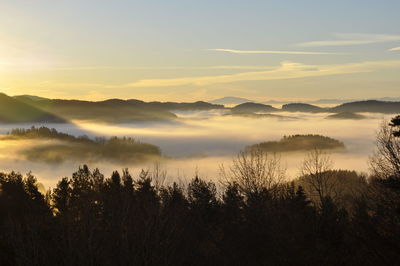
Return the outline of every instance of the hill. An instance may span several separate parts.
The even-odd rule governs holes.
[[[305,103],[314,104],[323,104],[336,105],[345,103],[350,102],[356,101],[357,100],[347,99],[317,99],[319,100],[309,101]]]
[[[282,111],[295,112],[309,112],[313,113],[324,112],[325,110],[325,109],[314,105],[303,103],[289,103],[291,104],[286,104],[282,106]]]
[[[399,102],[400,98],[398,97],[381,97],[383,98],[369,99],[321,99],[305,101],[296,102],[288,100],[271,100],[263,102],[265,104],[272,104],[276,105],[278,104],[285,105],[283,104],[302,103],[314,105],[340,105],[340,104],[356,102],[363,101],[368,101],[372,100],[388,102]]]
[[[289,104],[302,103],[316,105],[322,104],[325,105],[336,105],[354,101],[356,101],[357,100],[345,99],[318,99],[316,100],[303,101],[277,100],[271,100],[263,102],[263,103],[268,104],[282,104],[280,105]]]
[[[275,112],[279,110],[275,108],[270,105],[266,105],[258,103],[247,102],[247,103],[240,104],[232,108],[231,109],[232,112],[237,113],[247,113],[264,112],[266,113],[271,112]]]
[[[52,113],[70,120],[90,120],[102,122],[119,123],[138,121],[168,121],[176,119],[178,117],[170,111],[182,110],[186,111],[191,110],[202,110],[223,109],[224,105],[217,105],[201,101],[190,103],[160,102],[146,102],[134,99],[127,100],[117,99],[111,99],[94,102],[90,101],[74,100],[50,99],[33,99],[32,96],[18,96],[18,100],[26,104],[46,112]]]
[[[260,149],[267,152],[284,152],[307,151],[317,149],[325,150],[344,149],[345,147],[343,143],[335,139],[329,137],[318,135],[292,135],[290,136],[285,136],[278,141],[272,141],[264,142],[247,147],[247,149]]]
[[[13,98],[18,99],[20,99],[29,98],[29,99],[37,101],[38,100],[45,100],[49,98],[46,98],[32,95],[28,95],[24,94],[26,95],[21,95],[13,96]]]
[[[343,113],[339,113],[327,116],[326,119],[341,119],[358,120],[364,119],[368,118],[366,116],[355,113],[349,112],[341,112]]]
[[[128,103],[132,106],[144,108],[148,108],[149,107],[161,110],[168,111],[186,111],[205,110],[222,109],[226,108],[222,105],[214,104],[202,101],[192,102],[161,102],[157,101],[147,102],[135,99],[124,100],[116,99],[111,99],[102,102],[107,102],[117,104],[124,103],[124,102]]]
[[[237,97],[231,97],[230,96],[226,97],[220,98],[213,100],[209,102],[215,104],[230,105],[236,105],[248,102],[252,102],[254,101],[245,98]]]
[[[133,104],[129,101],[117,99],[112,99],[104,101],[94,102],[89,101],[73,100],[50,99],[40,100],[33,100],[27,97],[18,99],[29,105],[45,112],[51,113],[69,120],[90,120],[99,122],[120,123],[138,121],[169,121],[177,118],[175,114],[158,107],[151,106],[147,104]]]
[[[240,117],[256,119],[269,118],[274,118],[280,120],[288,120],[286,121],[293,120],[299,120],[299,118],[295,117],[280,115],[276,114],[264,113],[243,112],[230,112],[232,113],[227,113],[223,115],[225,116],[229,116]]]
[[[204,110],[223,109],[225,108],[224,105],[208,103],[209,102],[200,101],[196,101],[198,102],[189,103],[167,102],[154,102],[144,103],[150,106],[158,108],[169,111],[194,111],[198,110],[200,111]]]
[[[384,101],[391,102],[395,102],[400,101],[400,98],[398,97],[381,97],[383,98],[369,99],[321,99],[307,102],[305,103],[314,104],[326,104],[337,105],[347,103],[355,102],[360,101],[371,100]]]
[[[0,93],[0,122],[5,123],[64,123],[68,121],[59,117],[43,110],[25,103],[15,98],[7,96],[6,94]]]
[[[353,112],[351,113],[360,112],[364,112],[387,113],[400,113],[400,102],[389,102],[373,100],[370,100],[366,101],[362,101],[346,103],[329,109],[330,112],[340,113],[347,112]]]
[[[35,146],[28,146],[20,151],[20,155],[31,161],[41,161],[54,163],[68,160],[71,161],[99,161],[103,160],[126,163],[131,163],[140,162],[154,156],[161,157],[161,152],[160,148],[154,145],[146,143],[127,137],[120,138],[116,137],[112,137],[108,139],[103,137],[98,137],[94,139],[90,139],[86,136],[77,137],[44,127],[37,128],[33,127],[29,129],[14,129],[8,134],[2,137],[1,140],[23,140],[21,139],[36,141]],[[44,143],[39,140],[48,140]]]

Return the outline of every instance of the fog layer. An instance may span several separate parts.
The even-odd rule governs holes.
[[[328,114],[292,113],[281,113],[289,119],[275,118],[262,118],[254,119],[246,117],[225,116],[223,111],[207,111],[203,112],[176,112],[180,119],[176,122],[119,124],[115,125],[93,123],[75,120],[73,124],[49,124],[44,126],[55,128],[59,131],[74,135],[103,136],[129,136],[159,146],[164,156],[171,158],[161,161],[162,167],[167,170],[169,176],[182,179],[191,178],[196,171],[203,177],[213,179],[217,178],[220,164],[229,164],[233,156],[248,145],[271,140],[279,140],[283,135],[302,134],[318,134],[331,137],[344,142],[346,148],[343,152],[330,154],[337,168],[355,170],[364,172],[368,171],[368,157],[373,152],[375,135],[382,120],[391,117],[378,114],[363,113],[368,118],[363,120],[333,120],[325,119]],[[123,165],[105,161],[99,162],[86,162],[70,161],[54,164],[27,161],[19,155],[18,151],[22,148],[40,143],[25,140],[23,141],[2,141],[0,147],[0,170],[6,171],[15,170],[24,173],[31,170],[46,187],[53,186],[55,181],[63,176],[70,176],[82,163],[89,163],[90,168],[99,167],[107,176],[113,170],[129,167],[134,174],[142,168],[151,168],[154,162],[148,162],[139,164]],[[285,153],[281,155],[283,164],[287,167],[288,178],[295,178],[305,153]],[[6,133],[13,128],[22,127],[27,128],[33,125],[1,125],[0,133]],[[43,126],[38,124],[34,126]]]

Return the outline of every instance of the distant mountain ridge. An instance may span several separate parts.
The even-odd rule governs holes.
[[[29,95],[23,95],[12,97],[0,93],[0,122],[7,123],[35,122],[52,123],[64,123],[71,120],[90,120],[99,122],[114,123],[157,121],[171,121],[178,118],[174,111],[199,111],[220,109],[230,110],[232,114],[245,114],[249,115],[257,113],[288,112],[323,113],[353,113],[372,112],[379,113],[396,114],[400,113],[400,102],[371,100],[345,103],[332,107],[322,107],[305,103],[291,103],[283,105],[282,108],[276,108],[270,105],[252,102],[247,102],[228,108],[221,104],[215,104],[203,101],[191,102],[146,102],[135,99],[126,100],[118,99],[110,99],[102,101],[93,101],[73,100],[51,99]],[[335,117],[355,118],[358,116],[352,115],[340,116]]]
[[[375,100],[380,101],[396,102],[400,101],[400,97],[381,97],[383,98],[369,99],[322,99],[306,101],[282,101],[272,100],[263,102],[261,103],[268,104],[282,104],[282,105],[294,103],[314,104],[333,105],[338,105],[346,103],[356,102],[363,101]]]
[[[310,113],[326,112],[326,109],[322,108],[318,106],[313,105],[304,103],[291,103],[289,104],[283,105],[282,108],[283,111],[296,112],[312,112]]]
[[[360,112],[383,113],[400,113],[400,102],[394,102],[371,100],[367,100],[369,101],[363,101],[347,103],[328,109],[332,112],[336,113],[349,112]]]
[[[151,102],[145,103],[151,106],[162,108],[169,111],[180,110],[180,111],[201,110],[221,109],[225,109],[224,105],[219,104],[215,104],[202,101],[192,102],[194,103],[189,103],[181,102],[183,103],[171,102],[157,102],[153,101],[155,102]]]
[[[230,109],[232,114],[246,114],[250,117],[251,114],[261,113],[282,112],[292,112],[315,113],[327,113],[340,114],[342,115],[331,116],[328,118],[341,119],[361,119],[365,117],[356,113],[364,113],[368,112],[373,113],[400,114],[400,102],[387,102],[372,100],[368,101],[364,101],[347,103],[332,107],[325,107],[325,108],[314,105],[302,103],[292,103],[283,105],[281,109],[275,108],[270,105],[268,105],[257,103],[246,103],[238,105]]]
[[[359,120],[368,118],[366,116],[355,113],[347,112],[343,112],[341,113],[337,113],[327,116],[326,119],[338,119],[345,120],[343,119],[355,120]]]
[[[400,97],[384,97],[372,99],[337,99],[331,98],[303,101],[278,100],[259,101],[255,101],[242,97],[228,96],[209,101],[209,102],[214,104],[231,105],[236,105],[244,103],[249,102],[259,103],[269,105],[284,105],[298,103],[308,104],[315,105],[340,105],[346,103],[366,101],[374,100],[378,101],[395,102],[400,102]]]
[[[75,100],[61,100],[57,99],[53,100],[44,100],[34,101],[28,98],[23,101],[30,105],[43,110],[63,117],[69,120],[90,120],[99,122],[116,123],[120,123],[138,121],[163,121],[176,119],[176,115],[170,112],[158,108],[141,106],[132,104],[127,101],[117,99],[113,99],[99,102],[95,102]]]
[[[236,105],[248,102],[255,102],[253,101],[245,98],[239,97],[234,97],[229,96],[220,98],[210,101],[210,103],[216,104],[229,105]]]
[[[134,99],[127,100],[117,99],[110,99],[102,101],[65,100],[59,99],[38,99],[30,96],[17,96],[18,101],[35,108],[69,120],[89,120],[101,122],[114,123],[157,121],[170,121],[178,118],[172,111],[179,110],[189,111],[192,110],[202,110],[221,109],[226,108],[222,105],[217,105],[201,101],[190,103],[160,102],[146,102]]]
[[[25,95],[21,95],[13,96],[13,98],[17,99],[21,99],[28,98],[32,100],[38,101],[39,100],[48,100],[48,98],[46,98],[38,96],[23,94]]]
[[[15,98],[10,97],[3,93],[0,93],[0,122],[5,123],[26,123],[35,122],[42,123],[64,123],[68,121],[58,116],[35,107],[25,103]]]
[[[259,103],[247,102],[238,105],[232,108],[231,109],[232,112],[237,113],[246,113],[265,112],[275,112],[280,110],[273,107],[270,105],[261,104]]]
[[[266,110],[271,109],[271,111],[276,112],[282,111],[291,112],[319,113],[358,113],[362,112],[381,113],[393,114],[400,113],[400,102],[381,101],[373,100],[366,101],[361,101],[346,103],[333,107],[327,107],[323,108],[318,106],[304,103],[292,103],[283,105],[281,109],[274,108],[270,105],[266,105],[254,103],[251,104],[257,106],[258,110],[252,112],[262,112],[262,109]],[[232,112],[233,111],[242,105],[239,105],[232,108]],[[250,107],[246,109],[250,111]],[[243,110],[246,108],[239,108]],[[263,109],[261,106],[264,105]]]

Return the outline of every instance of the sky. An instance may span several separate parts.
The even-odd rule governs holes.
[[[109,1],[105,0],[0,0],[0,91],[10,95],[30,94],[53,98],[97,100],[115,98],[169,101],[185,101],[208,100],[226,96],[244,97],[256,100],[285,99],[295,100],[327,98],[346,99],[364,99],[386,97],[400,97],[400,0],[388,0],[287,1],[251,0],[246,1],[228,0],[148,0],[144,1],[128,0]]]

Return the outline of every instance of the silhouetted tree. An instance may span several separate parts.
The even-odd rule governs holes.
[[[370,160],[370,164],[373,176],[379,178],[384,179],[390,177],[396,177],[400,178],[400,138],[395,137],[393,129],[384,121],[377,135],[376,148],[374,153]]]
[[[396,137],[400,137],[400,115],[397,116],[391,119],[390,127],[394,128],[393,135]]]
[[[57,183],[56,187],[53,191],[52,195],[52,199],[54,204],[55,209],[59,216],[62,216],[67,215],[68,210],[69,212],[71,197],[71,193],[70,182],[68,178],[64,177]]]
[[[222,164],[221,169],[222,184],[228,185],[231,183],[236,183],[241,192],[247,195],[267,189],[271,192],[277,188],[283,181],[285,177],[285,170],[280,163],[280,158],[276,154],[270,155],[259,149],[250,149],[252,150],[241,151],[233,160],[232,165],[227,171]]]
[[[326,198],[337,199],[338,194],[337,187],[337,181],[334,177],[332,173],[332,162],[329,156],[321,150],[315,149],[307,155],[306,159],[304,160],[300,170],[302,178],[307,187],[309,194],[317,205],[323,205]]]
[[[116,170],[107,178],[97,169],[91,170],[85,164],[69,177],[61,178],[48,197],[41,194],[35,177],[29,172],[25,177],[18,173],[0,173],[0,265],[214,265],[398,265],[400,261],[400,185],[398,176],[372,176],[367,182],[364,177],[348,171],[332,170],[321,154],[308,157],[307,166],[300,180],[286,182],[277,157],[268,157],[264,154],[245,154],[241,153],[227,174],[222,187],[196,176],[186,185],[168,184],[164,181],[165,174],[160,169],[151,171],[142,170],[138,176],[132,176],[127,169],[123,169],[121,174]],[[363,187],[349,198],[346,205],[331,197],[330,184],[335,184],[334,188],[351,194],[354,187]],[[318,177],[308,183],[302,183],[302,178]],[[318,204],[311,204],[315,197],[317,192]],[[303,188],[303,184],[310,184],[312,189]],[[341,181],[336,184],[330,178]]]

